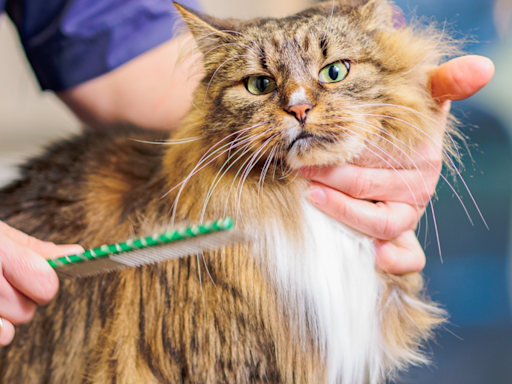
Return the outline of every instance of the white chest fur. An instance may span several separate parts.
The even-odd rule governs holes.
[[[274,238],[269,243],[276,258],[274,272],[285,299],[298,311],[294,314],[299,320],[299,327],[306,332],[306,326],[311,331],[327,361],[329,384],[340,383],[349,384],[378,383],[382,376],[382,359],[383,345],[379,327],[379,317],[377,311],[377,305],[381,285],[375,272],[374,247],[371,239],[358,234],[320,212],[305,202],[303,206],[305,219],[303,225],[304,243],[299,246],[288,239],[282,230],[276,228]]]

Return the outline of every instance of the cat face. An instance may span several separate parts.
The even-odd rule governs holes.
[[[259,19],[247,21],[219,20],[178,7],[201,49],[206,74],[195,95],[195,104],[203,117],[204,132],[212,137],[225,137],[236,132],[232,137],[243,142],[245,150],[253,154],[255,161],[264,161],[270,157],[281,160],[293,169],[309,166],[335,165],[356,160],[365,150],[388,155],[397,151],[404,151],[429,136],[440,111],[428,90],[428,69],[436,65],[447,46],[435,31],[417,32],[410,28],[394,28],[393,8],[386,0],[371,0],[363,4],[352,5],[348,2],[328,1],[296,15],[282,19]]]

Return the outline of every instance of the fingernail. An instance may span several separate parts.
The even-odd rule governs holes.
[[[66,256],[76,254],[80,254],[84,252],[84,248],[79,245],[58,245],[59,251],[63,254],[58,256]]]
[[[313,186],[308,189],[307,194],[308,199],[316,205],[324,205],[326,202],[326,195],[323,189],[317,186]]]

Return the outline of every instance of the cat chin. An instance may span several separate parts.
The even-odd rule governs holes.
[[[287,154],[286,161],[289,167],[293,170],[298,170],[302,168],[309,167],[319,167],[340,166],[350,161],[352,157],[348,158],[342,155],[325,154],[321,155],[305,155]]]
[[[359,157],[364,152],[365,146],[363,143],[354,140],[350,142],[345,142],[328,150],[320,149],[306,151],[293,148],[288,153],[286,156],[286,162],[291,169],[296,170],[306,167],[317,167],[340,166],[352,162]]]

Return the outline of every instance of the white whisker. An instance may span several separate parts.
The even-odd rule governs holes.
[[[378,157],[394,170],[402,179],[409,189],[415,200],[417,209],[418,209],[418,205],[411,188],[409,184],[396,168],[392,166],[389,162],[379,155],[374,151],[367,147],[365,148],[374,154],[374,155]],[[436,222],[434,209],[432,204],[430,204],[432,209],[433,219],[437,240],[438,244],[438,248],[441,261],[443,260],[439,232],[438,234],[437,222]],[[384,150],[374,143],[367,139],[363,136],[352,130],[345,127],[343,127],[362,139],[367,143],[371,145],[383,153],[383,154],[388,155]],[[395,159],[393,160],[400,165],[402,169],[406,169]],[[361,129],[361,127],[357,127]]]
[[[363,128],[357,125],[357,128],[377,136],[394,146],[406,156],[418,172],[425,188],[428,190],[428,187],[426,182],[418,167],[411,157],[402,149],[398,146],[385,138],[381,136],[377,133]],[[413,198],[415,203],[416,209],[419,213],[420,210],[418,202],[409,184],[397,169],[393,168],[404,182],[407,186]],[[439,238],[434,208],[432,203],[432,199],[429,195],[428,203],[430,203],[436,235],[439,240]],[[393,160],[403,169],[407,169],[399,162],[393,158]],[[376,128],[376,127],[368,123],[359,121],[357,122],[361,123],[366,124]],[[378,147],[381,152],[389,156],[382,148]],[[441,260],[442,258],[441,247],[439,243],[439,249]],[[379,156],[380,159],[384,161],[389,165],[391,164]],[[426,221],[426,233],[428,230],[428,221]],[[416,188],[419,190],[418,183],[414,182]],[[426,202],[421,202],[425,205],[427,205]],[[376,148],[377,146],[375,143],[374,145]],[[398,140],[405,145],[402,141]]]
[[[456,166],[452,158],[443,147],[442,144],[440,144],[433,138],[425,132],[420,129],[412,124],[404,120],[391,116],[386,115],[370,114],[354,114],[357,116],[369,116],[387,118],[395,120],[403,123],[413,128],[418,130],[423,133],[426,137],[430,139],[439,147],[440,147],[447,160],[448,160],[455,171],[457,175],[463,184],[475,207],[481,219],[488,230],[489,228],[485,219],[481,211],[466,182],[462,176],[460,172]],[[468,216],[473,226],[473,222],[468,213]]]
[[[184,144],[196,141],[201,139],[205,137],[203,134],[202,136],[198,136],[194,137],[181,139],[171,140],[166,140],[157,142],[140,140],[138,139],[128,138],[128,140],[146,144],[165,145],[175,145]]]
[[[206,196],[200,220],[202,224],[204,217],[208,203],[212,196],[214,191],[222,179],[235,163],[243,157],[246,153],[250,151],[250,146],[258,139],[262,136],[269,132],[274,127],[271,127],[265,131],[250,138],[250,141],[244,146],[238,150],[227,159],[223,164],[219,170],[210,187]],[[229,163],[231,159],[244,149],[246,149],[236,160],[229,165],[220,178],[218,178],[223,169]]]
[[[206,164],[199,169],[197,168],[199,167],[218,152],[218,151],[231,145],[235,142],[239,140],[245,139],[248,135],[239,138],[241,134],[251,129],[253,129],[268,123],[270,121],[266,121],[244,129],[236,131],[220,140],[207,150],[200,159],[189,175],[181,182],[175,186],[160,198],[162,199],[169,195],[173,191],[178,187],[189,180],[193,176],[198,172],[203,169],[213,161],[216,160],[215,159]],[[238,135],[233,142],[230,142],[218,148],[214,152],[210,153],[214,148],[234,135]]]
[[[354,109],[354,108],[375,107],[392,107],[399,108],[418,115],[428,120],[433,123],[441,129],[445,131],[445,127],[438,121],[431,117],[411,108],[400,105],[387,103],[374,103],[370,104],[367,104],[351,106],[337,109],[334,109],[334,111]],[[456,143],[449,133],[450,132],[444,132],[447,134],[452,144],[453,148],[457,153],[457,158],[461,157]]]
[[[247,178],[254,167],[261,158],[266,152],[266,146],[270,143],[274,136],[272,136],[266,140],[254,154],[250,159],[251,159],[246,168],[240,177],[239,183],[237,187],[238,196],[237,213],[238,218],[241,211],[241,202],[243,187]],[[235,197],[237,194],[235,192]],[[236,205],[236,198],[235,203]]]
[[[330,27],[334,14],[335,4],[335,0],[333,0],[332,3],[332,7],[330,17],[329,16],[327,27],[322,38],[323,41],[324,39],[324,44],[326,44],[325,39],[325,38],[329,32]],[[323,49],[326,47],[322,46],[322,50]]]
[[[203,58],[210,53],[217,49],[228,46],[233,45],[245,47],[251,50],[257,54],[260,54],[255,49],[245,44],[239,43],[224,43],[226,44],[219,45],[215,47],[204,53],[201,57],[202,58]]]
[[[240,36],[244,37],[250,41],[254,44],[256,48],[260,50],[260,53],[264,53],[261,50],[260,46],[253,40],[246,35],[238,31],[230,30],[220,30],[201,36],[201,38],[197,39],[197,42],[199,42],[206,38],[207,38],[216,34],[220,34],[223,33],[240,35]]]
[[[216,69],[209,82],[206,90],[203,102],[203,109],[206,102],[207,96],[212,83],[215,77],[221,68],[228,62],[237,58],[244,57],[251,57],[248,55],[237,55],[227,59]]]
[[[265,162],[264,166],[260,175],[260,178],[258,182],[258,197],[260,196],[260,192],[263,188],[266,176],[271,163],[276,151],[277,151],[277,147],[274,147],[271,151],[266,161]]]
[[[200,166],[201,162],[205,162],[207,160],[200,160],[196,166],[186,179],[180,183],[181,185],[174,202],[172,212],[172,217],[171,222],[173,226],[176,214],[178,202],[181,195],[185,187],[193,176],[202,169],[203,169],[214,161],[228,151],[229,151],[233,148],[231,147],[217,155],[207,163],[201,167],[202,168],[196,171],[196,169]],[[216,143],[214,146],[218,145],[221,142],[226,140],[230,136],[235,134],[239,134],[239,131],[237,131],[232,134]],[[250,140],[251,138],[250,136],[248,139],[244,139],[243,141],[236,144],[238,146],[243,144],[246,140]],[[203,159],[205,156],[213,147],[211,147],[203,156],[201,159]],[[214,153],[219,151],[219,148],[213,153],[207,157],[211,157]],[[266,122],[255,125],[260,126],[267,123]],[[232,145],[232,143],[229,143],[223,146],[227,146]],[[252,129],[254,126],[250,127],[244,130]],[[171,192],[169,192],[165,195],[167,195]],[[172,188],[175,189],[176,187]]]

